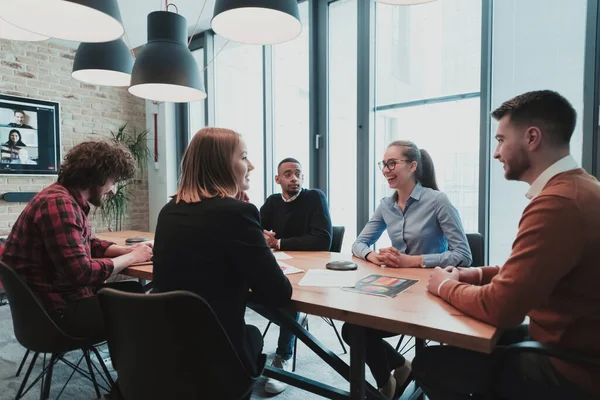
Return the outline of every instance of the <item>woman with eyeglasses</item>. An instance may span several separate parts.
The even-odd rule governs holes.
[[[409,141],[394,141],[387,147],[383,160],[378,163],[389,186],[394,192],[391,196],[384,198],[354,243],[352,249],[354,255],[380,266],[399,268],[419,268],[455,266],[469,266],[473,260],[465,233],[458,213],[445,194],[438,190],[433,163],[428,153]],[[410,381],[411,372],[410,363],[383,339],[397,334],[371,329],[366,329],[366,360],[382,394],[391,399],[399,397]],[[375,251],[370,248],[386,230],[393,246]],[[352,324],[344,324],[342,331],[343,337],[348,344],[355,328]]]

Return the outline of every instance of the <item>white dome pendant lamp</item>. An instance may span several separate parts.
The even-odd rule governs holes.
[[[43,41],[49,39],[49,37],[37,34],[23,29],[16,26],[1,18],[0,19],[0,38],[10,40],[29,41],[33,42],[38,41]]]
[[[293,39],[301,33],[302,29],[297,0],[216,0],[214,10],[213,18],[211,22],[212,29],[219,35],[232,41],[248,44],[265,45],[279,44]]]
[[[120,38],[124,31],[117,0],[0,0],[0,12],[3,19],[16,26],[31,32],[41,35],[59,39],[83,42],[105,42]]]
[[[156,11],[149,14],[147,27],[148,41],[136,58],[132,73],[131,84],[128,90],[133,95],[149,100],[163,102],[191,102],[205,99],[206,95],[201,78],[201,72],[194,57],[187,47],[187,20],[182,16],[173,12],[163,11]]]

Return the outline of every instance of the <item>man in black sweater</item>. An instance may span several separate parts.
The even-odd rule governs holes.
[[[267,243],[273,249],[296,251],[329,251],[332,238],[332,225],[325,194],[317,189],[302,189],[303,180],[302,167],[298,160],[291,158],[286,158],[279,163],[278,170],[275,180],[281,187],[283,193],[271,195],[260,209],[261,223]],[[295,337],[291,332],[280,328],[277,351],[271,366],[289,370],[288,360],[293,356],[293,345]],[[268,379],[265,387],[265,391],[272,394],[279,393],[285,389],[287,385],[273,379]],[[295,313],[296,319],[300,319],[299,313]]]

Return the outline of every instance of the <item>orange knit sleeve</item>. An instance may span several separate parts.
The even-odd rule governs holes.
[[[492,279],[490,283],[482,286],[475,286],[458,282],[448,282],[441,288],[440,297],[461,311],[483,321],[499,327],[510,327],[520,324],[528,312],[532,309],[546,303],[557,283],[575,266],[583,251],[582,227],[585,223],[574,199],[557,195],[543,195],[535,198],[526,208],[519,224],[519,229],[511,255],[505,264]],[[486,269],[485,275],[491,274],[494,270]]]

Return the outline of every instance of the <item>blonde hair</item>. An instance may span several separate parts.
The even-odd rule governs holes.
[[[241,138],[237,132],[228,129],[207,127],[202,129],[195,134],[185,152],[181,166],[181,177],[178,189],[174,197],[177,204],[181,201],[188,203],[200,202],[204,198],[235,196],[240,190],[233,171],[233,160],[234,154],[239,145]]]

